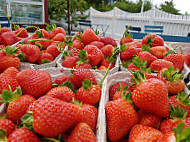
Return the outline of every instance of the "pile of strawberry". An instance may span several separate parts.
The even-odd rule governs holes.
[[[114,141],[126,141],[130,142],[139,141],[154,141],[158,142],[183,141],[190,141],[190,103],[189,96],[185,96],[185,92],[183,92],[185,84],[183,78],[184,73],[180,74],[178,69],[174,70],[174,67],[171,66],[162,70],[155,76],[151,74],[145,74],[138,70],[134,71],[131,79],[131,83],[120,81],[109,88],[109,95],[110,101],[106,105],[105,109],[106,115],[107,128],[107,132],[109,140]]]
[[[76,32],[74,36],[72,45],[70,47],[70,51],[65,52],[63,55],[63,60],[61,63],[62,66],[68,68],[84,68],[91,69],[106,70],[108,67],[110,63],[111,65],[110,69],[111,69],[115,67],[115,65],[116,55],[119,54],[116,41],[112,38],[110,37],[106,37],[102,38],[100,35],[96,35],[96,34],[97,33],[90,29],[87,29],[82,32]]]
[[[0,74],[0,97],[2,102],[6,103],[7,107],[5,118],[0,118],[0,141],[17,142],[23,141],[26,142],[36,142],[44,140],[49,141],[63,141],[63,136],[66,141],[71,142],[75,141],[82,142],[86,141],[93,142],[97,141],[94,133],[96,126],[98,109],[94,105],[98,105],[101,95],[101,87],[102,80],[98,85],[94,74],[88,69],[80,69],[74,70],[72,76],[69,76],[64,74],[57,77],[53,84],[49,73],[41,70],[27,69],[19,72],[16,68],[10,67]]]

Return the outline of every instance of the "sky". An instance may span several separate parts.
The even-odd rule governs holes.
[[[190,13],[190,0],[173,0],[173,2],[175,6],[176,9],[180,10],[180,13],[185,14],[186,10],[187,11],[189,15]],[[153,5],[157,5],[159,7],[160,4],[165,2],[166,1],[171,1],[169,0],[149,0],[154,3],[153,4]],[[135,1],[137,0],[132,0]]]

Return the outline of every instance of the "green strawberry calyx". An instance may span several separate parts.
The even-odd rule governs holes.
[[[60,85],[57,87],[66,86],[69,88],[76,94],[76,91],[78,90],[74,90],[73,87],[73,83],[69,82],[70,81],[66,81],[64,82]]]
[[[59,138],[54,138],[44,137],[40,138],[46,141],[57,142],[67,142],[64,140],[64,136],[61,134],[57,137]]]
[[[39,29],[38,27],[34,26],[28,26],[24,28],[22,30],[16,34],[17,37],[22,31],[23,31],[30,28],[34,28]],[[35,34],[39,35],[37,34],[39,31]]]
[[[45,58],[43,59],[42,60],[42,64],[47,63],[53,62],[50,60]]]
[[[176,46],[173,50],[169,50],[165,53],[163,57],[165,57],[170,54],[179,54],[174,50],[179,47]]]
[[[17,56],[21,62],[24,62],[26,59],[26,55],[22,52],[20,52]]]
[[[82,28],[80,33],[79,31],[79,35],[74,35],[74,37],[77,37],[75,38],[81,41],[81,36],[83,32]]]
[[[79,57],[77,62],[77,66],[78,65],[85,63],[88,63],[89,61],[89,59],[87,59],[88,56],[85,50],[80,50],[78,53]]]
[[[135,107],[135,106],[132,100],[131,96],[131,92],[130,91],[126,94],[125,90],[122,95],[122,99],[124,99],[130,104],[134,107]]]
[[[30,111],[28,111],[29,114],[24,115],[21,119],[22,128],[23,127],[28,129],[32,131],[33,131],[33,126],[32,125],[34,120],[32,114],[32,112]]]
[[[56,24],[48,25],[50,24],[45,23],[46,27],[46,30],[49,31],[54,31],[56,28]]]
[[[120,64],[121,65],[125,68],[127,68],[128,67],[131,62],[132,64],[132,60],[128,60],[130,61],[122,62],[124,63]]]
[[[112,52],[112,56],[110,57],[106,57],[106,58],[110,63],[114,63],[116,57],[120,52],[121,51],[118,47],[114,47],[114,51]]]
[[[67,57],[72,56],[72,55],[71,51],[64,51],[62,55],[62,58],[65,59]]]
[[[152,50],[150,48],[152,47],[145,45],[144,45],[141,47],[142,51],[147,51],[148,52]]]
[[[130,88],[126,85],[123,89],[121,82],[119,82],[119,87],[117,87],[117,91],[128,91],[129,89]]]
[[[154,38],[152,39],[149,37],[148,37],[146,42],[148,45],[148,46],[152,47],[152,44],[154,40]]]
[[[85,79],[82,83],[82,85],[83,89],[88,90],[90,90],[92,87],[92,81],[91,83],[90,79]]]
[[[5,142],[7,142],[6,132],[4,130],[0,129],[0,141]]]
[[[79,101],[74,99],[73,97],[71,103],[74,104],[81,106],[82,106],[83,103]]]
[[[184,129],[185,124],[184,123],[180,123],[176,126],[178,127],[176,128],[171,129],[174,131],[176,139],[176,142],[189,142],[190,140],[190,127],[187,127]]]
[[[162,74],[162,75],[165,79],[167,81],[177,81],[181,79],[183,79],[184,75],[184,73],[180,74],[177,73],[179,73],[179,69],[178,68],[175,70],[174,71],[174,67],[170,66],[166,69],[168,70],[165,70]]]
[[[189,97],[190,99],[190,94],[188,95],[187,96],[183,90],[180,94],[179,92],[177,96],[176,95],[177,100],[181,103],[180,104],[186,105],[184,106],[189,106],[190,108],[190,101]]]
[[[10,84],[9,86],[9,90],[3,90],[2,94],[0,94],[0,98],[2,98],[2,100],[0,102],[9,103],[19,98],[22,94],[22,92],[20,86],[16,88],[16,90],[14,93],[12,90]]]
[[[8,56],[14,56],[18,50],[20,47],[21,49],[21,46],[16,48],[15,47],[7,46],[6,47],[2,49],[6,54]]]
[[[19,25],[14,25],[14,30],[18,30],[20,27]]]
[[[170,118],[172,118],[174,120],[184,120],[186,118],[187,112],[187,111],[182,108],[181,109],[179,105],[176,106],[176,109],[171,103],[171,106],[169,110],[170,112]]]
[[[122,50],[120,51],[125,51],[128,47],[129,44],[125,44],[121,45],[120,49]]]
[[[35,42],[35,45],[41,50],[42,49],[42,45],[39,43]]]
[[[135,77],[131,77],[131,79],[133,83],[133,85],[136,85],[137,86],[141,83],[147,81],[144,73],[138,70],[137,70],[134,72],[133,72],[129,70],[134,76]]]

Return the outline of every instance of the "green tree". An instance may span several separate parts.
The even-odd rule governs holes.
[[[176,9],[174,4],[173,1],[173,0],[169,1],[165,1],[165,2],[160,4],[160,10],[173,14],[180,15],[182,15],[178,12],[180,11]]]

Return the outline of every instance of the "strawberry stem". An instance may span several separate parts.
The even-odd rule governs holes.
[[[21,32],[25,30],[25,29],[34,28],[38,29],[38,27],[34,26],[30,26],[23,28],[20,32],[15,35],[18,36]]]
[[[3,142],[7,142],[6,133],[4,130],[0,129],[0,141]]]
[[[10,20],[9,16],[8,16],[6,11],[4,10],[3,10],[11,26],[12,31],[14,28],[13,24],[12,23]]]
[[[53,138],[44,137],[41,139],[46,140],[53,142],[61,142],[61,141],[54,138]]]
[[[82,102],[79,101],[74,99],[74,98],[73,96],[71,103],[74,104],[81,106],[82,106]]]
[[[171,106],[169,110],[170,112],[170,118],[173,118],[175,120],[184,120],[186,118],[187,112],[187,111],[179,107],[181,106],[177,105],[176,109],[171,103]]]
[[[102,88],[102,84],[108,73],[111,66],[111,62],[109,65],[109,66],[106,71],[103,77],[99,83],[98,86],[100,86],[100,88]]]

